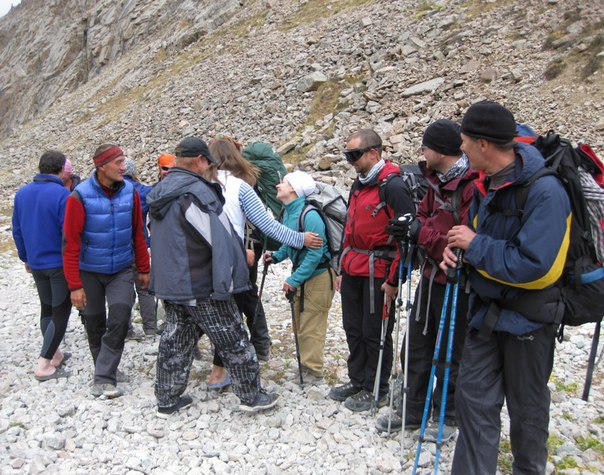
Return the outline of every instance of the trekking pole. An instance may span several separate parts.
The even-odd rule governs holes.
[[[447,275],[447,279],[454,279],[454,283],[451,312],[449,324],[449,328],[444,371],[442,392],[436,446],[434,474],[437,475],[442,442],[443,430],[446,408],[447,394],[452,356],[454,333],[457,310],[457,303],[459,291],[459,282],[461,278],[462,256],[463,251],[460,249],[456,249],[457,261],[456,270],[450,269]]]
[[[601,322],[597,322],[596,325],[594,334],[592,338],[592,343],[589,357],[588,361],[587,372],[582,396],[582,400],[588,401],[589,394],[591,386],[592,380],[593,375],[596,364],[596,358],[601,328]]]
[[[377,410],[379,399],[379,391],[381,375],[381,370],[386,336],[390,309],[390,299],[384,291],[384,300],[382,312],[382,325],[381,330],[379,354],[375,377],[373,392],[373,398],[371,408],[371,413],[374,414]]]
[[[295,314],[294,298],[296,293],[294,290],[289,290],[291,291],[286,292],[286,298],[289,300],[290,304],[292,319],[292,325],[295,343],[296,352],[296,356],[298,365],[300,382],[301,386],[303,385],[303,379],[301,362],[300,355],[298,335],[296,323]]]
[[[435,346],[428,386],[420,429],[419,438],[412,474],[415,475],[419,464],[419,459],[424,438],[427,422],[432,400],[432,395],[436,370],[440,353],[440,348],[444,331],[445,322],[448,312],[448,305],[451,292],[452,283],[448,272],[447,280],[440,319]],[[454,268],[452,272],[456,272]]]
[[[403,246],[403,243],[399,241],[397,244],[399,251],[398,285],[397,300],[396,330],[395,335],[394,349],[395,355],[391,371],[389,393],[389,402],[388,423],[387,434],[390,435],[391,431],[392,412],[393,408],[394,394],[397,377],[398,349],[400,328],[401,312],[403,301],[402,297],[404,260],[405,262],[409,245]]]
[[[402,421],[401,444],[401,454],[404,450],[405,438],[406,434],[406,430],[405,426],[406,422],[406,413],[407,399],[409,390],[408,385],[409,337],[410,335],[409,330],[411,311],[412,307],[411,300],[411,276],[413,265],[413,256],[414,252],[413,247],[409,242],[407,269],[407,289],[406,312],[405,337],[405,343],[404,356],[405,360],[404,367],[402,394],[402,408],[401,417]]]
[[[408,379],[409,335],[409,320],[411,307],[411,276],[413,265],[413,246],[408,238],[406,249],[403,251],[402,243],[399,242],[399,251],[401,255],[401,260],[404,253],[405,259],[405,264],[407,271],[407,287],[405,335],[405,348],[404,353],[405,361],[403,371],[403,382],[401,394],[402,401],[401,414],[402,423],[401,444],[401,452],[404,447],[407,396],[408,390],[407,383]],[[400,284],[402,280],[402,265],[399,269],[399,313],[396,320],[400,322],[400,310],[402,306],[402,284]],[[408,225],[415,219],[412,214],[408,213],[397,219],[400,221],[405,221]],[[393,398],[391,393],[390,407],[388,425],[388,433],[390,435],[392,414]],[[395,347],[398,353],[398,326],[397,328],[397,342]]]

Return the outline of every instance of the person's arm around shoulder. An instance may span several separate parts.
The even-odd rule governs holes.
[[[245,216],[262,232],[271,238],[277,241],[297,249],[301,249],[305,246],[308,247],[319,248],[323,241],[314,233],[308,232],[302,233],[291,229],[281,224],[272,217],[265,208],[257,194],[249,184],[243,182],[240,187],[239,196],[239,201]]]

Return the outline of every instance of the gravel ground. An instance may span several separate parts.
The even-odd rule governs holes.
[[[0,358],[11,363],[0,368],[0,473],[53,473],[70,474],[101,473],[148,474],[242,473],[265,474],[411,473],[415,451],[415,443],[401,454],[400,436],[388,438],[376,433],[373,415],[353,413],[326,397],[330,384],[346,379],[346,343],[340,320],[341,306],[337,295],[332,306],[326,349],[325,384],[300,388],[287,303],[278,290],[288,269],[283,265],[274,266],[267,280],[264,299],[273,341],[273,353],[270,361],[261,365],[264,385],[282,396],[276,410],[252,416],[239,412],[237,398],[230,392],[207,391],[205,381],[211,367],[211,349],[205,338],[201,341],[203,360],[194,362],[188,391],[195,401],[189,409],[166,420],[156,418],[153,388],[158,338],[128,341],[120,368],[129,377],[129,382],[120,384],[125,395],[115,400],[94,399],[89,393],[92,376],[92,366],[82,326],[76,313],[72,314],[64,347],[74,354],[66,366],[71,373],[70,378],[40,383],[33,379],[33,370],[40,344],[37,298],[33,282],[14,255],[6,253],[0,256],[2,300],[0,304]],[[585,326],[567,332],[567,340],[559,347],[552,382],[551,455],[547,473],[604,473],[603,433],[604,429],[604,411],[601,368],[597,369],[589,403],[580,399],[592,327]],[[511,473],[507,421],[505,414],[500,466],[501,473]],[[424,444],[419,473],[432,473],[435,445]],[[454,444],[452,440],[443,447],[440,463],[441,473],[448,473]]]

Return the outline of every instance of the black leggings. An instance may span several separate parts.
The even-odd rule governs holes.
[[[32,270],[32,275],[34,279],[38,293],[41,307],[40,318],[40,326],[43,337],[43,345],[39,356],[46,359],[52,359],[60,344],[64,336],[67,326],[72,306],[69,292],[62,268],[53,268],[44,270]]]

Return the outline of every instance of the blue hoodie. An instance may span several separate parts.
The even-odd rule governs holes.
[[[15,195],[12,222],[12,231],[19,258],[33,270],[42,270],[62,267],[62,234],[65,212],[66,200],[70,193],[59,177],[55,175],[37,174],[32,182],[21,188]]]

